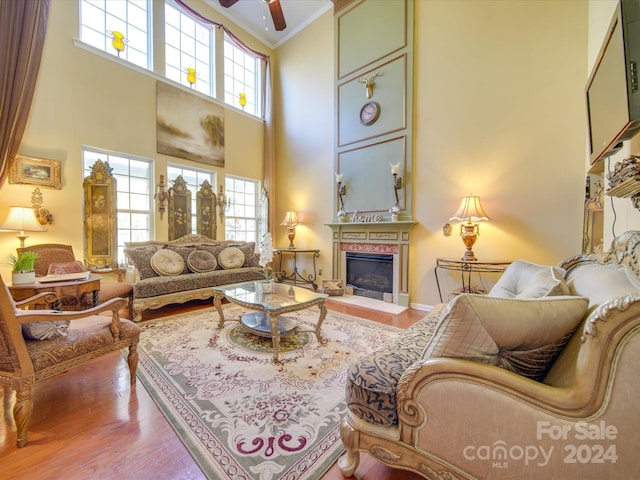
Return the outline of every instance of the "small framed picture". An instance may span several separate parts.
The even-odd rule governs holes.
[[[14,184],[20,184],[33,185],[57,189],[61,189],[61,162],[56,160],[50,160],[31,157],[20,155],[16,155],[10,174],[9,183]]]

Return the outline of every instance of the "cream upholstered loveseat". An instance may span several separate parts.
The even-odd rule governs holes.
[[[396,343],[351,365],[347,381],[347,413],[340,430],[347,451],[338,463],[345,476],[352,476],[359,464],[359,452],[365,451],[386,464],[415,472],[429,479],[635,479],[640,471],[640,411],[640,276],[640,232],[632,231],[614,239],[610,252],[572,257],[559,264],[561,269],[546,268],[546,276],[556,283],[544,293],[531,272],[507,282],[509,268],[488,296],[464,295],[436,308],[424,319],[407,329]]]
[[[142,311],[146,309],[156,309],[169,304],[213,297],[212,287],[239,282],[257,280],[264,278],[263,270],[258,263],[259,256],[255,253],[255,242],[219,241],[213,240],[201,235],[187,235],[175,240],[164,241],[127,242],[123,251],[134,268],[130,280],[133,285],[133,309],[135,322],[142,319]]]

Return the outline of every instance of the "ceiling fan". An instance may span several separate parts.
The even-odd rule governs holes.
[[[263,0],[268,4],[274,25],[276,31],[283,31],[286,27],[286,23],[284,17],[283,11],[279,0]],[[220,5],[223,7],[228,8],[234,5],[239,0],[219,0]]]

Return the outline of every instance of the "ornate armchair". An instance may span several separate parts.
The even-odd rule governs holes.
[[[50,264],[61,263],[74,262],[76,259],[71,246],[63,244],[38,244],[16,249],[19,255],[25,252],[37,252],[39,256],[34,265],[36,276],[44,276],[48,274]],[[96,271],[101,275],[109,273],[118,275],[118,282],[100,282],[100,292],[98,303],[103,303],[114,298],[124,298],[128,300],[127,306],[130,320],[132,316],[133,286],[129,283],[123,282],[125,269],[112,269],[103,271]]]
[[[17,447],[24,447],[28,440],[29,425],[33,408],[32,387],[39,382],[63,373],[102,355],[128,348],[128,361],[131,384],[135,384],[138,358],[137,351],[140,329],[136,324],[128,320],[119,318],[118,312],[127,302],[123,299],[113,299],[95,307],[79,312],[61,312],[41,310],[22,310],[18,309],[53,294],[44,293],[21,302],[14,302],[6,285],[0,276],[0,384],[10,387],[16,391],[16,399],[13,413],[17,431]],[[30,338],[37,329],[45,334],[40,336],[41,340]],[[96,315],[102,312],[111,312],[111,317]],[[49,303],[53,298],[45,298]]]

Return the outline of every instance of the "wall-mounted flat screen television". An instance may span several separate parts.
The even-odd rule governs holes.
[[[638,84],[638,66],[640,58],[640,0],[622,0],[617,8],[586,88],[590,149],[590,162],[593,164],[618,150],[620,142],[630,138],[640,130],[640,94]]]

